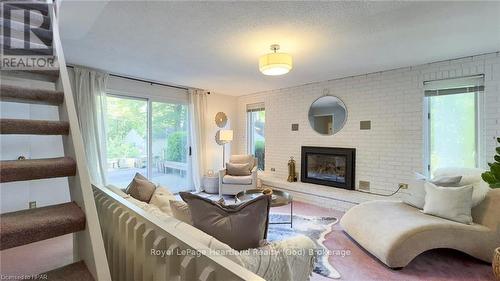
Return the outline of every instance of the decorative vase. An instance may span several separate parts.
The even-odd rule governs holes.
[[[495,278],[495,280],[500,280],[500,247],[495,249],[492,263],[493,271]]]

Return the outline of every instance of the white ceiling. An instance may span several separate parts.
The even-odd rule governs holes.
[[[500,51],[500,2],[251,2],[176,2],[72,1],[64,0],[61,9],[61,29],[63,45],[67,61],[106,70],[115,73],[164,82],[201,88],[230,95],[238,95],[360,74],[496,51]],[[269,52],[269,45],[275,43],[281,44],[281,51],[291,53],[294,58],[294,69],[287,75],[271,77],[262,75],[258,70],[258,56]]]

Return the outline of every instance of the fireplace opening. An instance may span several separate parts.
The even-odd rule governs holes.
[[[301,168],[301,181],[304,182],[319,184],[354,190],[355,149],[351,148],[345,148],[311,147],[302,147]]]

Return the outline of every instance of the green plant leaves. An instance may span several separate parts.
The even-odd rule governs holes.
[[[496,181],[496,179],[494,175],[489,172],[483,172],[481,176],[484,181],[491,185],[495,183]]]
[[[494,158],[496,162],[500,162],[500,155],[495,155]]]

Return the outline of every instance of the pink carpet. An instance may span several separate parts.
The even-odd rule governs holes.
[[[343,257],[339,256],[332,256],[328,259],[332,266],[338,270],[342,277],[337,280],[354,280],[358,281],[367,280],[396,280],[401,281],[424,280],[428,281],[439,280],[494,280],[491,265],[454,250],[441,249],[429,251],[422,254],[416,258],[406,267],[400,270],[392,270],[387,267],[377,259],[364,250],[343,232],[340,225],[337,224],[332,227],[332,232],[326,235],[325,246],[330,250],[348,250],[352,253]],[[333,216],[341,219],[343,212],[329,209],[297,201],[294,204],[294,214],[314,216]],[[274,212],[286,214],[289,210],[286,206],[270,209]],[[316,274],[310,280],[332,280]]]
[[[342,231],[340,225],[335,224],[331,233],[326,236],[325,246],[331,250],[350,250],[351,254],[345,257],[337,256],[330,256],[329,261],[341,274],[341,280],[396,280],[401,281],[424,280],[428,281],[439,280],[493,280],[493,276],[491,266],[464,254],[449,250],[435,250],[424,253],[411,262],[408,266],[400,270],[391,270],[361,248]],[[72,240],[72,235],[67,235],[51,239],[12,249],[0,251],[0,271],[2,275],[34,274],[46,271],[72,262],[72,254],[71,250]],[[333,216],[339,218],[344,214],[341,212],[301,202],[294,202],[294,213],[299,215],[316,216]],[[273,209],[271,211],[285,214],[289,212],[289,205]],[[311,279],[316,281],[323,280],[332,280],[316,274]]]

